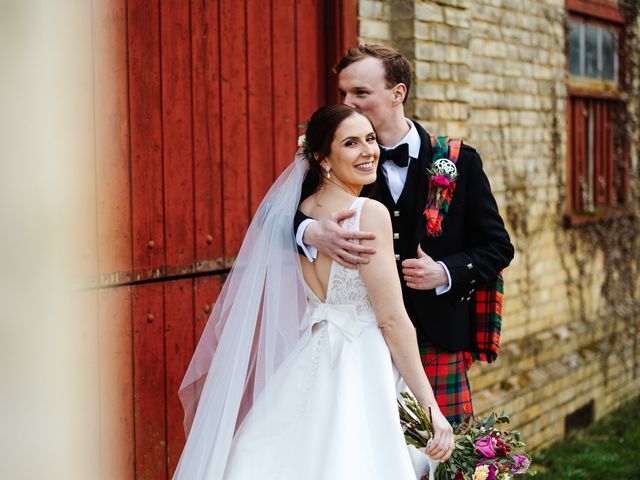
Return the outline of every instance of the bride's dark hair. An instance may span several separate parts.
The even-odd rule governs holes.
[[[331,151],[331,144],[334,138],[336,130],[345,119],[353,115],[363,115],[371,122],[366,116],[352,107],[342,104],[330,105],[321,107],[314,112],[307,124],[304,149],[307,158],[310,166],[310,174],[312,174],[317,184],[316,188],[321,184],[323,176],[323,169],[320,164],[323,159],[330,155]]]

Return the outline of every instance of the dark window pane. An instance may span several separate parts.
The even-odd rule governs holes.
[[[580,66],[581,49],[580,40],[580,30],[581,24],[574,21],[570,21],[569,46],[569,71],[571,75],[577,76],[581,76],[582,74]]]
[[[603,67],[602,78],[605,80],[615,80],[614,67],[614,58],[616,54],[615,41],[615,36],[613,32],[603,28],[602,35],[602,52],[603,58],[602,63]]]
[[[599,78],[597,61],[598,51],[597,39],[598,33],[598,27],[587,24],[585,27],[585,69],[584,76],[592,78]]]

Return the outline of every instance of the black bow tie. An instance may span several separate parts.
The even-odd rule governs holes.
[[[393,149],[381,149],[380,154],[380,159],[381,163],[391,159],[394,163],[400,167],[405,167],[408,165],[409,157],[409,147],[407,143],[404,143]]]

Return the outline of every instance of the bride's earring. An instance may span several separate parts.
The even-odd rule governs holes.
[[[326,167],[325,165],[325,170],[327,180],[328,179],[330,179],[330,171],[331,169],[329,165],[327,165]]]

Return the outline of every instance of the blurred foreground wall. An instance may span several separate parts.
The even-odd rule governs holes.
[[[76,182],[87,164],[86,160],[94,158],[92,47],[89,4],[81,1],[1,0],[0,5],[0,150],[0,386],[0,478],[16,480],[96,478],[98,472],[96,416],[95,374],[92,368],[96,360],[95,317],[88,315],[74,293],[71,280],[77,271],[75,242],[84,228],[77,222],[84,207],[83,185]]]

